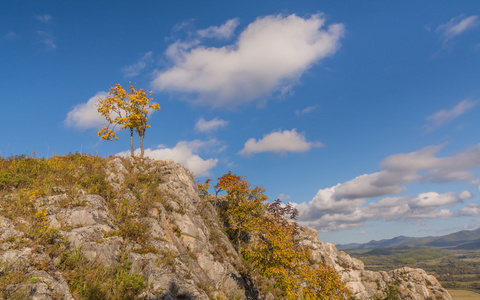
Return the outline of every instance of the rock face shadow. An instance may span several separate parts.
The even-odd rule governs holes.
[[[184,291],[180,291],[180,287],[173,281],[171,282],[170,282],[167,294],[161,299],[166,300],[196,300],[197,298],[192,294],[188,292]]]
[[[259,299],[259,292],[254,280],[253,279],[250,275],[241,273],[240,276],[232,272],[230,275],[235,282],[240,286],[242,286],[245,290],[245,294],[246,300],[255,300]]]

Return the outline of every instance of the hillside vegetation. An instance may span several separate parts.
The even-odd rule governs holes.
[[[221,191],[226,195],[221,197],[208,195],[209,182],[199,185],[201,198],[192,196],[188,187],[179,187],[178,183],[165,181],[168,176],[184,176],[175,173],[169,163],[127,158],[104,158],[79,153],[47,158],[16,156],[0,159],[0,227],[1,231],[0,278],[0,297],[11,299],[23,299],[40,292],[54,299],[147,299],[159,299],[167,296],[185,299],[255,299],[268,294],[276,298],[297,299],[346,299],[349,293],[334,268],[312,262],[310,247],[300,245],[295,238],[295,232],[302,229],[286,218],[295,216],[294,210],[277,202],[269,205],[262,188],[250,186],[244,178],[230,174],[224,175],[216,185],[217,193]],[[171,283],[161,285],[167,278]],[[194,200],[182,199],[178,194]],[[218,277],[218,282],[209,279]],[[112,169],[122,170],[115,173]]]

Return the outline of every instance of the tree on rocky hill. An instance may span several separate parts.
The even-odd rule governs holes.
[[[100,114],[105,117],[109,124],[98,131],[98,136],[103,140],[110,140],[117,139],[115,132],[110,126],[120,125],[122,129],[128,129],[130,133],[131,156],[134,157],[133,136],[134,129],[140,137],[140,149],[141,153],[140,157],[144,157],[143,141],[146,129],[151,126],[147,124],[149,110],[155,110],[160,109],[159,105],[155,103],[150,104],[152,91],[145,92],[141,89],[137,90],[131,85],[128,93],[119,83],[111,87],[107,97],[103,99],[98,99],[97,109]]]

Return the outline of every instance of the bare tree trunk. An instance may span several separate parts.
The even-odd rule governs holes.
[[[237,229],[237,252],[241,253],[240,252],[240,236],[241,232],[240,229]]]
[[[140,148],[141,152],[140,156],[143,160],[144,155],[143,142],[145,132],[143,131],[141,135],[140,136]]]
[[[134,153],[133,140],[133,128],[130,128],[131,137],[130,142],[131,150],[131,154],[132,158],[134,157]]]

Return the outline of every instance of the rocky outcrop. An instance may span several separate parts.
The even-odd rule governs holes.
[[[56,239],[63,239],[65,250],[80,251],[87,260],[97,262],[106,268],[114,268],[126,260],[132,274],[141,274],[147,284],[138,299],[261,299],[253,279],[246,275],[240,257],[224,233],[213,204],[199,197],[197,187],[190,173],[178,163],[146,160],[142,165],[125,166],[123,160],[116,158],[109,161],[107,172],[107,183],[122,196],[114,200],[120,203],[136,200],[138,196],[124,186],[127,176],[148,172],[155,175],[158,180],[157,190],[162,193],[162,201],[152,203],[145,215],[135,215],[135,221],[148,230],[148,247],[133,239],[128,239],[118,234],[120,225],[115,222],[106,200],[100,196],[77,191],[73,194],[59,186],[60,194],[35,200],[36,210],[44,212],[45,224],[51,228],[52,243],[57,243]],[[299,242],[312,247],[314,258],[317,262],[331,265],[337,270],[358,299],[387,299],[392,292],[398,293],[402,299],[451,299],[446,290],[442,288],[436,279],[422,270],[405,268],[388,272],[377,272],[365,271],[362,262],[349,256],[332,245],[320,241],[315,230],[306,228],[299,233]],[[12,220],[0,215],[0,273],[13,272],[23,272],[24,280],[8,285],[4,294],[21,299],[74,299],[62,273],[55,268],[63,258],[53,255],[47,255],[42,247],[31,248],[34,239],[18,228],[31,226],[22,219]],[[62,205],[67,200],[76,205]]]
[[[344,252],[337,250],[333,244],[321,242],[318,238],[317,230],[309,228],[304,228],[299,237],[302,243],[310,246],[313,250],[314,260],[320,263],[324,263],[333,267],[341,276],[344,281],[357,299],[403,299],[412,300],[435,299],[451,299],[448,291],[441,286],[434,276],[428,274],[422,269],[403,268],[387,272],[375,272],[365,270],[363,262],[350,256]]]

